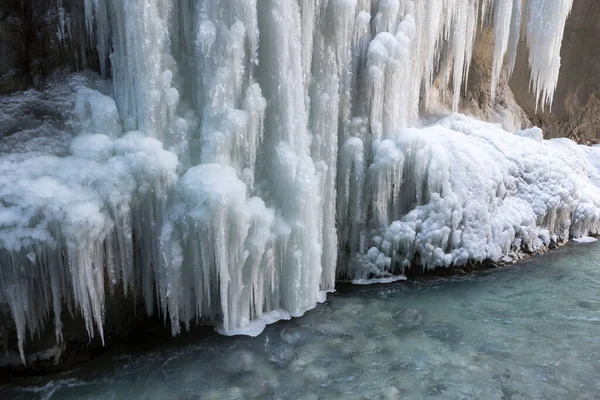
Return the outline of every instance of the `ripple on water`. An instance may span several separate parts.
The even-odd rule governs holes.
[[[258,338],[224,337],[203,333],[196,342],[191,334],[186,346],[158,343],[151,352],[139,353],[124,346],[114,350],[101,360],[95,360],[76,370],[58,376],[18,379],[0,388],[0,399],[111,399],[134,398],[161,399],[372,399],[437,398],[466,399],[595,398],[600,392],[600,338],[597,333],[600,320],[600,244],[583,248],[566,247],[525,264],[461,277],[430,278],[387,285],[356,288],[345,285],[325,303],[303,317],[270,326]]]

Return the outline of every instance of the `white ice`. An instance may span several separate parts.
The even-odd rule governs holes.
[[[28,122],[32,127],[5,138],[3,144],[10,144],[12,152],[0,154],[0,302],[9,304],[17,329],[21,354],[24,359],[23,347],[27,327],[31,336],[39,332],[52,310],[55,321],[57,339],[61,337],[61,313],[65,302],[70,313],[82,313],[89,333],[93,338],[96,324],[101,337],[104,316],[105,276],[112,285],[121,280],[126,288],[141,271],[134,271],[132,226],[144,220],[155,220],[159,216],[147,208],[162,202],[170,185],[176,180],[177,156],[163,150],[161,143],[138,132],[121,133],[114,99],[87,87],[91,82],[80,76],[73,76],[58,90],[51,85],[44,93],[26,93],[14,101],[21,100],[20,113],[28,113],[29,101],[38,104],[47,98],[47,108],[67,106],[63,120],[53,120],[44,114],[37,123],[31,116]],[[75,137],[56,128],[64,123],[80,134]],[[157,240],[147,237],[147,244]],[[60,96],[55,102],[53,96]]]
[[[580,238],[575,238],[574,241],[578,243],[594,243],[598,241],[598,239],[597,238],[589,237],[582,237]]]

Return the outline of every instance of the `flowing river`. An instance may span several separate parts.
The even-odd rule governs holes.
[[[171,340],[162,329],[114,348],[106,354],[72,371],[44,377],[12,379],[0,386],[0,399],[385,399],[556,399],[597,398],[600,390],[600,244],[572,243],[550,253],[507,267],[448,277],[426,277],[388,284],[364,286],[342,285],[322,304],[302,317],[271,325],[257,338],[220,336],[206,327]]]

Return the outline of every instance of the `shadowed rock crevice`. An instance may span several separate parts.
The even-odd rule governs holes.
[[[561,69],[551,110],[536,109],[534,96],[529,92],[529,71],[527,46],[522,42],[518,54],[515,72],[510,81],[510,87],[518,104],[523,108],[534,124],[542,128],[546,138],[567,137],[581,144],[595,144],[600,142],[600,51],[600,3],[594,0],[574,0],[571,14],[567,20],[561,53]]]

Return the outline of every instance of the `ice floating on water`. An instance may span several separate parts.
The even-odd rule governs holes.
[[[35,335],[52,315],[60,341],[62,308],[84,316],[89,334],[102,333],[105,297],[117,289],[143,298],[148,315],[159,310],[175,334],[197,320],[220,324],[222,332],[258,332],[265,323],[281,317],[302,315],[333,289],[336,278],[360,281],[389,278],[418,261],[428,267],[461,265],[469,261],[500,260],[520,250],[536,251],[553,241],[599,233],[600,148],[582,148],[567,140],[543,141],[539,129],[512,133],[456,114],[424,129],[410,128],[434,100],[429,95],[432,86],[453,94],[453,110],[458,110],[480,24],[492,24],[496,37],[492,93],[506,59],[511,71],[523,27],[532,71],[531,85],[542,105],[551,103],[558,76],[562,33],[573,0],[489,1],[330,0],[326,2],[277,0],[145,0],[141,1],[97,0],[84,2],[89,39],[96,45],[104,77],[111,73],[112,89],[102,80],[75,76],[71,80],[52,83],[44,94],[29,92],[7,98],[0,108],[2,127],[0,156],[0,302],[8,303],[16,324],[22,355],[26,334]],[[51,116],[33,125],[18,116],[42,105]],[[67,17],[57,31],[68,32]]]
[[[386,284],[401,281],[407,280],[407,277],[404,275],[395,275],[397,276],[392,276],[385,278],[362,279],[358,279],[352,280],[352,284],[361,285],[382,284]]]
[[[151,273],[151,263],[145,268],[135,268],[134,246],[143,247],[148,253],[157,248],[147,221],[160,224],[160,214],[156,212],[166,199],[167,190],[176,179],[177,156],[163,150],[160,141],[146,137],[139,132],[129,132],[118,138],[111,137],[116,132],[103,130],[119,125],[114,100],[86,87],[76,76],[73,81],[65,84],[73,89],[62,93],[60,101],[70,103],[76,111],[86,110],[86,119],[79,122],[77,112],[65,121],[76,129],[97,128],[90,132],[84,131],[75,138],[52,129],[45,129],[49,122],[43,121],[41,126],[7,137],[17,145],[18,152],[0,153],[0,294],[0,302],[9,304],[17,328],[22,358],[26,327],[32,336],[40,331],[51,310],[55,320],[57,338],[61,337],[61,313],[65,303],[72,314],[76,311],[84,316],[90,337],[94,337],[95,323],[102,338],[102,323],[104,318],[105,276],[113,287],[120,280],[126,289],[144,274]],[[134,226],[138,237],[133,236]],[[54,94],[51,88],[46,94]]]
[[[395,180],[399,194],[389,192],[382,201],[388,208],[387,218],[376,218],[371,226],[371,238],[364,243],[369,250],[355,256],[354,274],[381,275],[399,272],[415,263],[430,267],[463,265],[470,261],[498,260],[521,250],[536,252],[553,242],[595,234],[600,229],[600,188],[597,184],[598,168],[593,164],[600,155],[597,149],[578,145],[566,139],[538,141],[538,128],[511,134],[494,125],[456,114],[444,118],[432,126],[420,129],[411,128],[399,131],[395,139],[384,150],[390,155],[385,159],[385,166],[376,166],[388,170],[401,163],[402,179]],[[381,199],[373,197],[372,210],[381,209]]]
[[[582,238],[578,238],[572,239],[576,242],[581,243],[593,243],[598,241],[598,239],[597,238],[589,237],[580,237]]]

